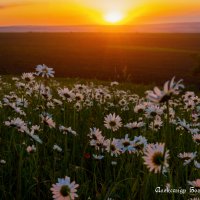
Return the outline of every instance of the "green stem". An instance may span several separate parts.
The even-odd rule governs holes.
[[[166,102],[167,112],[167,126],[169,126],[169,101]]]
[[[17,192],[16,200],[21,200],[21,188],[22,190],[21,183],[21,176],[22,172],[21,174],[22,164],[22,152],[20,147],[19,159],[18,163],[17,178],[17,190],[16,194]]]

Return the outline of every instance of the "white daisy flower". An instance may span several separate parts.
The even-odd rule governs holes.
[[[60,147],[56,144],[53,146],[53,150],[57,150],[58,152],[62,152],[62,148]]]
[[[93,154],[93,158],[97,160],[101,160],[105,157],[103,155],[99,155]]]
[[[163,123],[160,116],[157,115],[153,121],[153,122],[150,123],[149,127],[153,130],[157,131],[162,127]]]
[[[136,153],[143,153],[143,152],[146,147],[147,143],[147,139],[145,137],[141,136],[135,136],[133,141],[133,145],[134,149],[138,152]]]
[[[21,77],[22,79],[28,82],[35,80],[33,79],[35,78],[33,73],[23,73]]]
[[[128,123],[125,125],[123,126],[129,129],[135,130],[139,128],[144,127],[145,123],[141,121],[142,122],[136,122]]]
[[[200,134],[194,134],[192,137],[193,141],[197,144],[199,145],[200,143]]]
[[[6,161],[2,159],[0,160],[0,164],[6,164]]]
[[[187,165],[196,158],[197,154],[197,152],[185,152],[183,153],[179,153],[178,157],[182,159],[184,162],[183,164],[184,166]]]
[[[200,189],[200,179],[196,179],[195,181],[187,181],[189,185],[190,185],[196,188]]]
[[[64,133],[62,134],[66,134],[70,133],[76,136],[77,135],[76,131],[72,130],[72,128],[71,127],[67,127],[60,125],[59,128],[60,131]]]
[[[122,153],[125,153],[126,151],[130,153],[132,153],[136,150],[135,149],[133,146],[133,140],[132,142],[128,136],[128,133],[127,135],[126,133],[125,138],[121,139],[120,143],[121,141],[121,149]]]
[[[30,153],[37,151],[36,150],[36,149],[35,145],[31,145],[33,146],[28,146],[26,149],[27,152]]]
[[[150,172],[158,173],[162,172],[163,173],[167,171],[167,169],[169,166],[168,162],[167,162],[169,158],[169,150],[166,150],[165,148],[165,144],[163,143],[158,143],[154,144],[148,144],[145,149],[143,158],[145,162],[143,163],[146,165]]]
[[[51,192],[52,190],[54,200],[73,200],[77,197],[78,197],[77,193],[75,192],[77,192],[77,188],[80,186],[74,182],[76,181],[70,182],[70,177],[67,177],[67,175],[64,179],[58,178],[58,183],[52,185]]]
[[[64,99],[62,100],[67,100],[68,102],[72,102],[72,101],[75,97],[75,95],[72,91],[65,87],[66,88],[60,89],[62,88],[58,89],[58,94]]]
[[[155,86],[153,91],[149,91],[145,92],[147,93],[147,99],[148,99],[153,102],[158,103],[160,103],[170,100],[170,99],[172,95],[176,95],[179,94],[179,90],[180,88],[184,88],[184,86],[185,85],[181,84],[182,80],[179,80],[177,83],[174,81],[175,77],[173,77],[171,81],[169,81],[165,82],[163,89],[164,90],[160,90],[157,86],[156,88]]]
[[[117,115],[117,117],[115,113],[114,114],[110,114],[105,117],[104,120],[104,125],[107,129],[111,129],[112,131],[116,131],[122,126],[121,117]]]
[[[110,156],[114,156],[116,157],[121,154],[122,145],[121,144],[120,140],[118,139],[113,138],[112,142],[111,140],[108,140],[107,146],[106,147],[106,151],[110,153],[112,155]]]
[[[48,126],[50,128],[55,128],[56,125],[52,118],[49,116],[42,116],[42,122]]]
[[[115,81],[114,81],[110,83],[111,86],[115,86],[119,85],[119,82]]]
[[[194,161],[194,166],[198,169],[200,169],[200,163],[195,160]]]
[[[46,75],[47,78],[52,77],[54,77],[55,71],[54,72],[53,68],[51,68],[47,67],[44,63],[43,65],[37,65],[36,68],[36,74],[37,76],[42,75],[40,76],[45,77]]]

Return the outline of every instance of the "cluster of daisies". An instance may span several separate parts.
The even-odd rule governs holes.
[[[60,123],[53,114],[58,111],[65,112],[74,112],[78,113],[82,111],[101,108],[102,113],[97,113],[102,116],[101,127],[94,126],[88,127],[88,131],[87,138],[92,151],[94,160],[102,160],[107,156],[111,157],[112,163],[117,164],[116,158],[127,155],[130,156],[142,157],[143,163],[150,173],[161,174],[165,174],[170,173],[170,150],[162,136],[160,141],[152,139],[152,134],[157,136],[167,127],[174,129],[180,136],[183,132],[190,135],[196,150],[192,152],[180,152],[175,156],[182,161],[183,166],[193,165],[196,170],[200,170],[199,154],[200,136],[200,123],[199,119],[200,113],[200,99],[194,92],[188,91],[184,91],[184,86],[181,80],[177,81],[173,78],[165,83],[162,89],[156,87],[152,90],[145,91],[146,96],[142,98],[128,90],[127,92],[118,88],[119,82],[112,82],[109,86],[99,85],[94,85],[94,83],[82,84],[76,84],[69,87],[63,85],[54,79],[50,79],[55,73],[53,69],[43,65],[37,65],[35,73],[23,73],[21,77],[15,77],[11,79],[16,87],[16,91],[11,90],[3,96],[0,107],[5,108],[10,116],[4,122],[5,126],[14,129],[30,138],[31,144],[26,147],[27,153],[33,153],[37,151],[35,142],[40,144],[44,143],[41,132],[44,132],[47,128],[61,133],[64,135],[79,136],[79,134],[70,126]],[[70,177],[66,176],[65,178],[59,178],[57,183],[52,185],[51,191],[54,199],[61,200],[74,200],[78,195],[77,189],[80,185],[70,181]],[[200,179],[188,180],[188,184],[196,188],[200,188]],[[56,143],[52,146],[52,150],[59,152],[63,152],[62,145]],[[34,122],[29,121],[33,112],[38,114],[38,120]],[[176,114],[187,112],[187,118]],[[34,108],[33,100],[39,102]],[[6,160],[2,159],[0,164],[6,164]],[[3,87],[11,88],[11,84],[8,84]],[[131,117],[125,115],[131,112]],[[30,107],[35,109],[30,111]]]

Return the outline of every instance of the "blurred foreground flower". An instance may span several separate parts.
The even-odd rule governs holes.
[[[77,197],[78,197],[77,193],[76,195],[77,189],[75,189],[79,187],[79,185],[74,182],[76,181],[74,181],[70,183],[70,177],[67,177],[67,175],[64,179],[60,178],[58,178],[58,183],[52,185],[52,186],[51,190],[53,194],[53,198],[56,200],[73,200]]]
[[[150,91],[152,90],[146,92],[147,94],[147,99],[148,99],[153,102],[158,103],[162,103],[167,101],[172,98],[170,97],[173,95],[178,95],[180,91],[179,90],[180,88],[184,88],[184,86],[182,83],[181,85],[182,79],[177,82],[177,83],[174,81],[175,77],[173,77],[171,81],[169,81],[165,82],[163,89],[164,90],[160,90],[158,87],[154,87],[153,91]]]

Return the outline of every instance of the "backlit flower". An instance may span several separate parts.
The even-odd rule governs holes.
[[[54,72],[53,68],[51,68],[47,67],[44,63],[43,65],[37,65],[36,68],[36,74],[37,76],[42,75],[40,76],[45,77],[46,75],[47,78],[52,77],[54,77],[55,71]]]
[[[182,80],[180,80],[177,82],[174,81],[175,77],[173,77],[171,81],[169,81],[165,82],[164,87],[163,85],[163,90],[161,90],[157,87],[154,87],[153,91],[147,91],[147,99],[148,99],[153,102],[157,103],[161,103],[167,101],[172,98],[171,97],[172,95],[176,95],[179,94],[179,90],[180,88],[184,88],[184,86],[185,85],[181,84]]]

